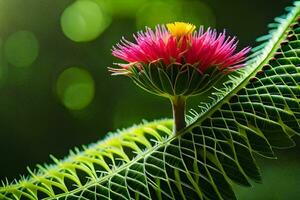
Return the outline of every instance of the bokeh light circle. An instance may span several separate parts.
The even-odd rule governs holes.
[[[216,25],[216,19],[214,13],[210,7],[206,4],[202,2],[197,1],[193,1],[165,0],[164,1],[160,0],[156,0],[154,1],[150,1],[138,10],[136,17],[136,24],[138,29],[142,29],[146,26],[153,28],[158,24],[164,24],[176,21],[180,21],[187,22],[194,24],[198,27],[201,25],[213,27]]]
[[[35,61],[38,56],[39,52],[39,43],[36,37],[32,32],[28,31],[17,31],[11,35],[7,38],[4,44],[4,55],[7,62],[17,67],[25,67],[29,66]]]
[[[70,67],[63,71],[59,76],[56,83],[56,90],[57,94],[61,101],[64,106],[71,110],[79,110],[83,109],[89,105],[92,101],[94,97],[95,90],[95,86],[94,81],[92,77],[89,72],[81,68],[75,67]]]
[[[99,4],[92,0],[77,0],[72,4],[67,7],[64,11],[61,17],[61,26],[64,34],[70,39],[76,42],[83,42],[90,41],[98,37],[107,27],[111,21],[110,17]]]
[[[158,24],[163,24],[175,21],[178,19],[178,12],[179,8],[178,1],[174,0],[174,2],[170,4],[170,2],[166,1],[156,1],[150,2],[141,7],[137,12],[136,17],[137,28],[142,29],[146,26],[153,28],[154,27]]]
[[[148,0],[95,0],[98,1],[105,2],[108,8],[115,18],[134,18],[138,9],[148,2],[150,1]],[[154,0],[150,0],[152,1]]]
[[[203,2],[197,1],[193,0],[195,1],[187,1],[181,2],[180,6],[181,10],[179,18],[180,20],[192,23],[198,26],[202,25],[207,28],[208,27],[215,27],[216,25],[216,16],[214,12],[211,7],[207,4]],[[185,9],[186,8],[190,8],[189,9],[188,13]]]

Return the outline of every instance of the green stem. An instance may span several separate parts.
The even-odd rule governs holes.
[[[186,98],[181,96],[176,96],[171,99],[171,100],[173,112],[174,126],[173,130],[173,134],[177,135],[179,131],[186,127],[185,116]]]

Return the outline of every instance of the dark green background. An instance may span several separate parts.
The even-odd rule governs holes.
[[[135,123],[140,123],[142,119],[150,120],[167,117],[171,117],[171,109],[168,101],[145,93],[124,77],[111,77],[107,69],[115,60],[111,55],[111,48],[123,35],[128,37],[137,30],[136,21],[136,13],[138,8],[134,8],[128,13],[122,13],[122,9],[117,3],[111,8],[117,10],[109,27],[95,40],[82,43],[73,42],[63,34],[60,24],[60,17],[66,7],[71,4],[73,0],[0,0],[0,37],[3,43],[11,33],[20,30],[30,30],[36,35],[40,46],[39,55],[35,62],[30,67],[20,68],[7,64],[5,70],[5,75],[0,82],[0,180],[18,178],[20,174],[26,174],[26,166],[34,167],[36,163],[47,163],[51,162],[48,155],[52,154],[58,158],[62,158],[67,155],[70,148],[94,142],[104,137],[107,132],[130,126]],[[219,30],[226,28],[229,34],[238,36],[240,46],[254,46],[256,37],[267,33],[267,24],[272,22],[273,18],[282,14],[286,5],[291,5],[291,0],[200,0],[213,10],[216,21],[215,27]],[[265,194],[261,196],[248,196],[255,190],[238,190],[243,199],[268,199],[268,195],[271,195],[269,199],[294,199],[300,195],[296,188],[300,186],[300,162],[296,152],[300,153],[300,145],[299,138],[296,138],[298,144],[297,148],[280,151],[279,160],[275,161],[262,160],[262,170],[266,183],[262,186],[257,187],[256,195]],[[95,96],[91,104],[81,111],[71,111],[62,105],[54,90],[57,78],[64,69],[74,66],[83,68],[90,72],[95,82]],[[189,103],[190,107],[194,107],[202,100],[195,98]],[[187,16],[191,11],[192,7],[184,7]],[[279,196],[282,188],[281,194],[288,194],[293,196]],[[199,11],[195,16],[203,17]],[[128,4],[135,4],[132,0]]]

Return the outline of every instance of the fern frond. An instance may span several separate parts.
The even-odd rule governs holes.
[[[31,177],[25,178],[10,184],[6,181],[0,189],[0,199],[34,199],[49,198],[55,199],[64,194],[68,194],[72,196],[71,193],[93,184],[104,182],[124,169],[131,165],[133,161],[144,154],[146,154],[154,148],[157,143],[160,143],[167,139],[172,133],[172,120],[165,119],[149,123],[145,122],[143,124],[119,131],[116,133],[109,133],[106,139],[100,141],[87,147],[82,147],[82,149],[76,148],[70,151],[70,155],[63,160],[59,160],[51,155],[54,164],[45,166],[37,165],[38,170],[33,172],[28,168]]]
[[[176,136],[172,136],[172,120],[164,120],[148,123],[124,130],[97,143],[71,152],[69,157],[62,161],[52,158],[55,164],[48,166],[38,166],[37,172],[29,169],[30,177],[22,179],[11,184],[5,183],[0,189],[0,199],[125,199],[171,199],[204,199],[236,199],[232,187],[232,182],[245,186],[250,186],[250,180],[261,182],[261,176],[254,155],[258,154],[268,158],[274,158],[273,148],[286,148],[294,145],[292,138],[295,134],[300,134],[300,61],[299,57],[300,51],[300,2],[295,2],[294,6],[288,8],[288,14],[278,18],[270,25],[271,29],[268,35],[257,39],[262,43],[255,48],[247,67],[228,77],[224,80],[222,85],[215,86],[206,102],[202,102],[197,109],[190,110],[189,125]]]

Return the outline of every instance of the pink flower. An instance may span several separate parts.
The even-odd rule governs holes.
[[[167,29],[165,25],[158,26],[153,30],[147,27],[145,32],[139,32],[134,36],[135,40],[135,43],[129,41],[123,38],[122,41],[113,48],[112,53],[115,57],[119,58],[127,62],[126,64],[117,64],[127,71],[133,64],[141,67],[150,63],[161,62],[167,66],[174,63],[179,64],[190,64],[197,68],[201,73],[205,73],[208,68],[213,67],[217,67],[219,70],[227,73],[235,70],[245,65],[246,56],[250,49],[251,48],[247,47],[236,53],[237,44],[236,37],[226,36],[225,30],[224,32],[218,34],[216,30],[210,28],[205,31],[202,26],[198,31],[194,31],[195,26],[190,24],[180,22],[176,22],[171,24],[167,24]]]

